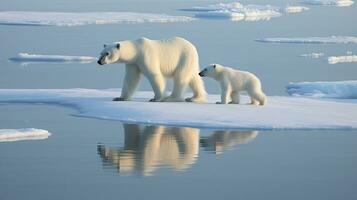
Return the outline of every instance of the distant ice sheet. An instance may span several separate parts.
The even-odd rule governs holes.
[[[301,3],[309,5],[315,5],[330,6],[334,6],[343,7],[350,6],[355,2],[351,0],[304,0],[306,1],[302,1]]]
[[[324,53],[318,52],[311,52],[313,53],[301,54],[300,57],[305,57],[317,59],[323,57],[324,55]]]
[[[329,99],[320,99],[277,96],[269,96],[267,105],[263,106],[258,106],[246,105],[250,101],[246,96],[242,96],[242,104],[238,105],[229,104],[225,105],[214,104],[220,99],[220,95],[209,95],[208,102],[203,104],[181,102],[179,103],[165,102],[157,103],[147,101],[154,96],[152,92],[136,92],[133,101],[117,102],[113,102],[112,98],[120,95],[120,90],[114,89],[96,90],[98,89],[0,89],[0,102],[7,103],[12,103],[16,102],[25,103],[43,103],[56,104],[68,106],[78,110],[77,116],[92,117],[92,118],[116,120],[128,123],[139,123],[176,126],[201,127],[209,128],[226,129],[240,128],[245,129],[357,129],[357,99],[345,99],[341,100]]]
[[[249,21],[268,20],[273,17],[277,17],[281,16],[281,14],[278,7],[267,5],[244,5],[238,2],[234,2],[230,3],[222,3],[205,6],[188,8],[186,9],[182,9],[180,10],[195,12],[195,16],[199,18],[208,18],[225,19],[229,19],[233,21],[237,21],[244,20]]]
[[[284,11],[286,12],[284,13],[298,13],[309,10],[309,9],[308,7],[300,6],[287,6]]]
[[[306,37],[286,38],[266,38],[260,39],[254,40],[258,42],[275,43],[300,43],[319,44],[344,44],[353,43],[357,44],[357,37],[349,36],[332,36],[328,37]]]
[[[47,139],[51,134],[46,130],[30,128],[26,128],[28,129],[0,129],[0,142],[9,142],[13,141],[30,140],[38,140]]]
[[[290,95],[297,96],[305,96],[321,98],[327,98],[350,99],[357,99],[357,81],[353,80],[354,81],[347,81],[325,82],[303,82],[291,83],[286,87],[287,91]]]
[[[74,26],[94,24],[107,24],[130,23],[140,23],[149,22],[158,23],[181,22],[185,22],[194,20],[194,18],[183,16],[175,16],[163,14],[149,13],[121,12],[79,12],[75,13],[71,12],[40,12],[18,11],[4,11],[0,13],[0,25],[26,25],[49,26]]]
[[[346,63],[353,62],[357,62],[357,55],[347,55],[345,56],[332,56],[328,57],[328,62],[329,64]]]
[[[75,62],[82,63],[90,63],[96,60],[97,59],[96,57],[84,56],[77,56],[57,55],[46,55],[32,54],[24,53],[20,53],[16,56],[8,59],[15,62],[19,62],[27,64],[29,63],[40,62],[62,63],[71,63]]]

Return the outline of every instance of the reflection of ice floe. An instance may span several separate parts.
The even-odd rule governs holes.
[[[318,52],[314,52],[306,54],[302,54],[298,57],[305,57],[317,59],[323,57],[324,55],[324,53]]]
[[[117,148],[112,147],[102,144],[97,144],[97,152],[101,157],[104,165],[117,168],[119,173],[123,174],[138,173],[144,176],[153,175],[158,169],[167,167],[176,171],[186,171],[195,163],[198,157],[200,142],[204,150],[220,153],[227,149],[230,149],[238,145],[245,144],[254,139],[257,135],[257,131],[215,131],[210,135],[206,137],[200,137],[200,129],[183,127],[148,126],[133,124],[123,124],[124,130],[124,146]]]
[[[303,82],[291,83],[286,87],[287,91],[290,95],[299,96],[307,96],[321,98],[329,98],[352,99],[356,99],[357,97],[357,81],[338,81],[334,82]]]
[[[231,3],[221,3],[207,6],[203,7],[196,7],[185,9],[180,10],[195,12],[195,16],[199,18],[215,18],[219,19],[222,18],[229,19],[233,21],[238,21],[242,20],[251,21],[264,20],[268,20],[273,17],[277,17],[281,16],[281,14],[278,7],[274,7],[269,5],[244,5],[238,2]]]
[[[217,154],[221,154],[223,151],[231,149],[238,145],[245,144],[253,140],[257,137],[258,133],[257,131],[215,131],[209,136],[205,137],[201,137],[200,140],[201,146],[205,148],[206,151],[212,151],[216,153]]]
[[[256,39],[255,41],[259,42],[276,43],[299,43],[318,44],[340,44],[357,43],[357,37],[349,36],[332,36],[328,37],[306,37],[286,38],[270,38]]]
[[[75,62],[82,63],[90,63],[96,60],[96,58],[95,57],[83,56],[76,56],[56,55],[41,55],[24,53],[20,53],[15,57],[10,58],[8,59],[15,62],[28,63],[42,62],[57,63],[71,63]]]
[[[301,3],[309,5],[315,5],[332,6],[336,6],[341,7],[350,6],[355,2],[351,0],[305,0],[301,2]]]
[[[9,142],[13,141],[30,140],[40,140],[48,138],[51,134],[48,131],[40,129],[29,128],[27,129],[0,129],[0,142]]]
[[[327,101],[318,99],[289,97],[283,96],[268,96],[268,104],[260,107],[246,105],[249,101],[248,97],[244,95],[241,96],[241,105],[217,105],[214,103],[220,99],[220,95],[208,95],[208,103],[202,104],[178,102],[180,103],[154,103],[146,102],[153,97],[153,92],[136,92],[133,101],[119,102],[113,102],[112,99],[120,94],[120,90],[114,89],[106,89],[102,90],[96,89],[0,89],[0,103],[45,103],[69,106],[79,111],[78,116],[116,120],[129,123],[140,123],[164,125],[215,128],[220,129],[224,129],[241,128],[259,130],[260,129],[346,129],[357,128],[357,101],[353,100],[332,100]]]
[[[308,7],[300,6],[288,6],[284,9],[285,13],[298,13],[309,10],[309,9]]]
[[[344,63],[353,62],[357,62],[357,55],[347,55],[345,56],[332,56],[328,57],[328,63],[331,64]]]
[[[48,25],[63,26],[75,26],[93,24],[107,24],[130,23],[135,23],[154,22],[158,23],[179,22],[193,21],[193,18],[184,16],[173,16],[164,14],[146,13],[122,12],[85,12],[81,13],[61,12],[40,12],[18,11],[4,11],[0,13],[0,25],[33,25],[44,26]]]

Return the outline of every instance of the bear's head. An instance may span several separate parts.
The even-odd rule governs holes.
[[[109,45],[104,45],[104,48],[100,54],[100,56],[97,62],[100,65],[110,64],[118,62],[120,57],[120,43],[115,43],[117,44]]]
[[[217,68],[218,64],[210,64],[209,66],[204,69],[200,72],[199,73],[200,76],[203,77],[213,77],[217,75]]]

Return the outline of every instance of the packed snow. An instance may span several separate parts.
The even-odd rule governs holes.
[[[324,53],[318,52],[314,52],[306,54],[301,54],[300,57],[306,57],[311,58],[318,59],[324,56]]]
[[[328,63],[331,64],[344,63],[357,62],[357,55],[348,55],[344,56],[332,56],[328,57]]]
[[[4,11],[0,13],[0,25],[19,25],[54,26],[76,26],[94,24],[107,24],[130,23],[142,23],[149,22],[158,23],[181,22],[185,22],[194,20],[195,19],[190,17],[184,16],[175,16],[163,14],[149,13],[121,12],[76,12],[78,13],[70,12],[41,12],[19,11]]]
[[[309,5],[315,5],[330,6],[334,6],[343,7],[350,6],[355,2],[351,0],[304,0],[306,1],[302,1],[301,3]]]
[[[230,3],[222,3],[205,6],[188,8],[186,9],[182,9],[180,10],[195,12],[195,17],[200,18],[208,18],[225,19],[229,19],[233,21],[238,21],[242,20],[249,21],[268,20],[273,17],[277,17],[281,16],[281,14],[278,7],[267,5],[244,5],[238,2],[234,2]]]
[[[291,83],[286,87],[287,91],[290,95],[297,96],[306,96],[320,98],[327,98],[350,99],[357,99],[357,81],[353,80],[354,81],[346,81],[324,82],[303,82]],[[355,112],[357,111],[356,109]]]
[[[97,59],[96,57],[84,56],[77,56],[57,55],[48,55],[32,54],[24,53],[20,53],[16,56],[8,59],[15,62],[28,63],[41,62],[60,63],[71,63],[75,62],[82,63],[90,63],[96,60]]]
[[[153,97],[153,92],[136,92],[132,101],[118,102],[113,102],[112,98],[120,95],[120,90],[116,89],[106,89],[102,90],[94,89],[0,89],[0,102],[5,103],[40,103],[57,104],[72,107],[78,110],[78,116],[112,120],[117,120],[127,123],[138,123],[175,126],[183,126],[205,128],[228,129],[238,128],[245,129],[357,129],[357,99],[336,100],[332,99],[319,99],[298,97],[280,96],[272,96],[268,97],[268,103],[264,106],[256,106],[248,105],[249,100],[246,96],[242,96],[242,104],[238,105],[229,104],[225,105],[215,104],[220,99],[220,95],[209,95],[208,102],[203,104],[182,102],[178,103],[162,102],[148,102],[148,100]],[[356,91],[356,82],[354,82],[354,91]]]
[[[31,128],[27,128],[25,129],[0,129],[0,142],[9,142],[13,141],[30,140],[39,140],[46,139],[51,135],[47,130]]]
[[[319,44],[347,44],[352,43],[357,44],[357,37],[351,36],[332,36],[328,37],[306,37],[286,38],[266,38],[254,40],[258,42],[275,43],[296,43]]]
[[[286,12],[284,13],[298,13],[309,10],[309,9],[308,7],[300,6],[287,6],[284,11]]]

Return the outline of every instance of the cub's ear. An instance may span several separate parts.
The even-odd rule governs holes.
[[[116,46],[117,49],[120,49],[120,43],[117,43]]]
[[[102,46],[105,48],[108,46],[105,44]]]

